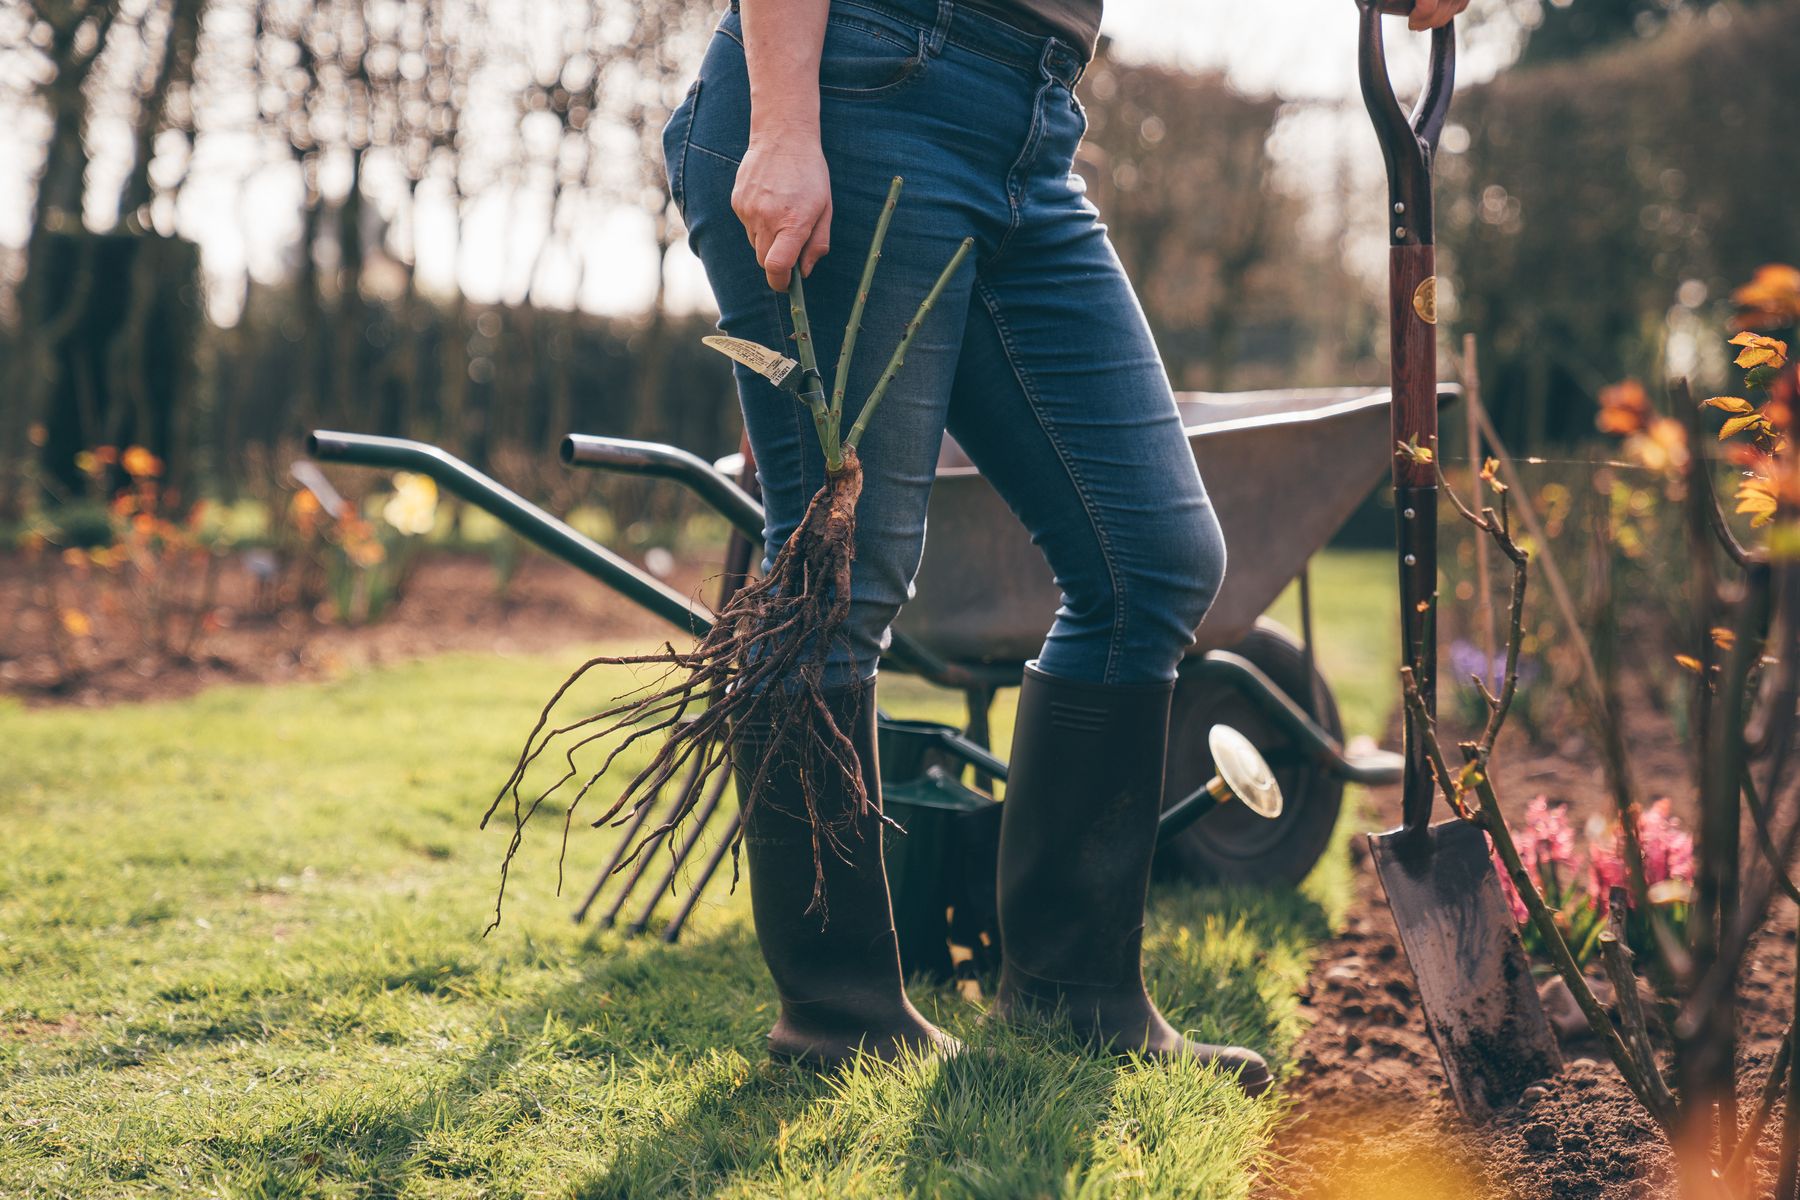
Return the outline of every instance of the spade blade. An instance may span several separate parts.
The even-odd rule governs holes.
[[[1561,1052],[1544,1015],[1512,914],[1503,896],[1483,832],[1470,821],[1453,818],[1414,834],[1402,829],[1368,836],[1373,860],[1389,900],[1404,951],[1415,977],[1427,1027],[1439,1052],[1454,1097],[1464,1114],[1475,1120],[1515,1101],[1526,1087],[1561,1070]]]
[[[758,343],[744,339],[720,335],[702,337],[703,344],[719,352],[766,378],[772,383],[789,391],[796,391],[801,378],[798,362]]]

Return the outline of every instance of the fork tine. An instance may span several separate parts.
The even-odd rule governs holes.
[[[668,837],[668,830],[657,832],[643,844],[621,889],[600,921],[601,928],[612,928],[643,876],[655,854]],[[696,754],[691,767],[676,793],[673,801],[664,814],[672,817],[697,789],[706,760],[705,754]],[[660,794],[659,788],[658,795],[648,798],[644,808],[653,807]]]
[[[676,942],[705,889],[735,842],[742,825],[742,813],[740,809],[733,812],[724,835],[707,860],[684,901],[660,936],[663,943],[672,944]]]
[[[573,921],[578,924],[582,923],[633,842],[638,832],[649,816],[651,805],[647,804],[639,807],[629,820],[605,866],[601,870],[589,893],[573,914]]]
[[[664,895],[672,891],[678,873],[691,856],[706,828],[713,818],[719,806],[726,786],[730,781],[730,772],[720,772],[709,789],[698,812],[690,819],[691,827],[638,917],[627,927],[626,936],[636,937],[645,931]]]

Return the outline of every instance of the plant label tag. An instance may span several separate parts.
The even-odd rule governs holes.
[[[712,335],[702,338],[703,344],[721,353],[766,378],[775,385],[792,391],[799,380],[793,378],[799,363],[753,341],[721,335]]]

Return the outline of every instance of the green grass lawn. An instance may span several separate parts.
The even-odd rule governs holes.
[[[746,896],[717,887],[676,948],[575,927],[567,915],[605,854],[605,836],[576,823],[564,898],[554,897],[557,814],[548,814],[515,868],[504,925],[483,940],[505,831],[474,826],[566,660],[440,657],[320,685],[221,689],[187,701],[97,711],[0,709],[0,839],[0,1197],[207,1196],[1243,1196],[1280,1104],[1241,1099],[1227,1081],[1191,1067],[1123,1064],[1084,1055],[1049,1030],[993,1031],[950,989],[915,986],[914,1000],[978,1051],[946,1064],[871,1065],[821,1079],[772,1068],[761,1055],[773,999],[748,925]],[[1146,949],[1153,990],[1180,1027],[1282,1053],[1297,1033],[1292,996],[1346,892],[1346,870],[1331,863],[1298,895],[1161,890]],[[1386,556],[1330,555],[1315,574],[1324,662],[1354,730],[1376,731],[1384,721],[1393,624]],[[904,715],[954,717],[944,695],[902,680],[883,699]]]

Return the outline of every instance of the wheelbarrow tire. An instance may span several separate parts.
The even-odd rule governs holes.
[[[1244,734],[1269,761],[1284,794],[1284,812],[1271,822],[1229,804],[1159,849],[1157,877],[1206,884],[1298,885],[1317,863],[1330,842],[1342,806],[1343,781],[1299,753],[1292,739],[1235,686],[1184,672],[1173,701],[1165,792],[1165,807],[1204,785],[1214,774],[1206,737],[1214,724],[1225,724]],[[1336,704],[1324,679],[1309,667],[1304,646],[1282,626],[1266,618],[1229,651],[1248,659],[1327,732],[1341,741],[1344,733]]]

